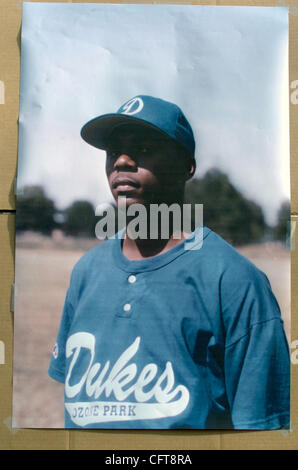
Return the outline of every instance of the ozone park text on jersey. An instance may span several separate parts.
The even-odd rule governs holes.
[[[127,365],[130,360],[136,355],[140,344],[140,336],[121,355],[112,368],[108,360],[103,367],[100,363],[93,363],[95,351],[95,339],[92,334],[80,331],[69,338],[66,345],[66,358],[73,354],[65,384],[65,391],[66,397],[71,398],[75,397],[85,384],[87,396],[97,399],[101,396],[109,397],[112,393],[116,397],[116,402],[104,401],[65,403],[66,408],[73,422],[78,425],[83,426],[88,424],[112,421],[165,418],[178,415],[187,407],[189,400],[189,393],[186,387],[182,385],[175,386],[175,379],[171,361],[167,362],[164,370],[151,390],[146,392],[142,389],[151,383],[156,377],[158,369],[157,364],[149,363],[143,368],[137,378],[137,367],[135,363]],[[73,368],[79,355],[81,348],[87,348],[91,354],[90,363],[77,384],[71,386],[69,383]],[[124,400],[133,394],[136,402],[128,402]],[[123,387],[135,380],[129,388],[123,391]],[[153,398],[155,399],[155,403],[144,403]],[[96,374],[100,371],[99,376],[95,379]]]

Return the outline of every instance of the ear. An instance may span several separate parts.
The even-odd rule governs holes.
[[[187,181],[191,179],[193,176],[196,170],[196,162],[194,158],[190,158],[188,163],[187,170],[187,174],[186,179]]]

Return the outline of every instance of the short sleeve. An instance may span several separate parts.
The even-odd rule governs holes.
[[[60,324],[57,336],[55,345],[54,345],[50,362],[48,372],[49,376],[55,380],[64,383],[65,379],[65,347],[67,339],[70,326],[71,314],[72,309],[71,304],[69,298],[69,291],[68,289],[66,296],[63,310]]]
[[[273,429],[288,428],[290,420],[290,364],[288,344],[285,336],[282,319],[274,318],[251,325],[248,332],[233,343],[227,346],[225,350],[225,375],[227,395],[231,411],[232,422],[235,429]]]

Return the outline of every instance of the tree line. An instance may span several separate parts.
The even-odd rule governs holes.
[[[270,240],[278,240],[286,242],[290,224],[290,206],[289,201],[285,201],[280,207],[277,218],[277,224],[273,227],[266,223],[262,208],[254,202],[246,198],[230,181],[226,174],[216,169],[211,169],[202,178],[194,178],[186,185],[185,202],[192,205],[193,209],[195,204],[203,204],[204,224],[217,233],[230,243],[236,246]],[[63,210],[57,209],[53,200],[49,199],[42,186],[28,186],[23,188],[22,194],[17,197],[16,229],[18,234],[29,230],[50,236],[55,229],[59,229],[67,236],[91,238],[95,238],[95,226],[99,218],[95,214],[95,207],[89,201],[83,200],[75,201]]]

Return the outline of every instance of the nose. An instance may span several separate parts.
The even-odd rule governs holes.
[[[133,170],[137,168],[136,162],[134,158],[127,153],[121,152],[123,153],[120,153],[116,160],[114,164],[114,169],[122,170],[125,169]]]

